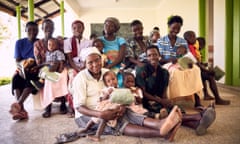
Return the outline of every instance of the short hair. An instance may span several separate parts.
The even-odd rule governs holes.
[[[160,53],[158,47],[155,45],[151,45],[149,46],[148,46],[145,53],[147,53],[147,50],[152,49],[156,49],[160,57]]]
[[[194,33],[195,35],[195,32],[190,30],[188,31],[186,31],[183,36],[186,41],[187,39],[191,33]]]
[[[50,24],[51,22],[54,27],[54,22],[50,19],[44,19],[42,23],[42,29],[44,24],[49,22]]]
[[[124,72],[123,75],[123,81],[125,81],[127,76],[133,76],[131,77],[135,78],[134,74],[130,72]]]
[[[174,23],[181,23],[179,24],[183,25],[183,20],[181,16],[176,15],[174,16],[170,16],[167,23],[168,25],[169,26]]]
[[[30,21],[26,23],[26,28],[30,26],[34,26],[38,27],[38,24],[36,22]]]
[[[114,74],[116,77],[116,74],[112,71],[110,70],[106,72],[103,74],[103,81],[105,86],[107,86],[105,78],[107,77],[105,76],[108,76],[110,74]]]
[[[97,38],[97,34],[93,33],[92,33],[89,38],[91,39],[96,38]]]
[[[153,30],[160,31],[160,28],[156,26],[153,28]]]
[[[130,25],[131,27],[137,25],[142,25],[142,22],[139,20],[133,20]]]

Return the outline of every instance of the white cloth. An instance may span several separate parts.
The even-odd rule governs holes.
[[[84,105],[91,109],[95,109],[95,108],[97,105],[100,95],[101,91],[104,87],[104,83],[102,77],[105,72],[109,71],[108,69],[102,68],[101,73],[101,77],[99,81],[98,81],[92,77],[93,76],[89,73],[88,69],[85,69],[79,72],[76,76],[73,81],[73,102],[75,110],[75,118],[77,118],[81,116],[82,114],[77,111],[76,108],[82,105]]]

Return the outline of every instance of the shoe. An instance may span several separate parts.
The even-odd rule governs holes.
[[[35,88],[38,90],[42,89],[44,86],[44,84],[38,81],[36,81],[30,80],[30,82],[34,87]]]
[[[47,106],[44,113],[42,115],[43,118],[47,118],[51,117],[51,108],[52,104],[51,104]]]
[[[16,112],[17,113],[21,111],[21,106],[17,103],[13,103],[11,106],[10,111],[9,109],[9,114],[10,112],[13,116]]]
[[[220,100],[216,100],[215,104],[216,102],[216,105],[229,105],[230,103],[230,101],[228,100],[218,99]]]
[[[205,134],[207,132],[207,128],[215,121],[216,117],[216,113],[214,108],[210,107],[209,107],[203,112],[202,117],[198,126],[196,130],[196,134],[200,136]]]

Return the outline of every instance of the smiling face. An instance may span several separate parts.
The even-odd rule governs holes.
[[[156,67],[159,63],[160,55],[159,51],[157,47],[151,47],[147,48],[147,49],[146,53],[148,62],[154,67]]]
[[[86,68],[93,74],[99,74],[101,71],[102,66],[101,57],[100,55],[93,53],[95,54],[91,54],[86,57]]]
[[[80,23],[74,23],[72,26],[72,31],[74,36],[77,37],[81,37],[83,33],[84,29],[84,26]]]
[[[182,24],[181,26],[181,23],[175,22],[170,25],[169,26],[169,33],[171,36],[175,36],[180,32]]]
[[[126,88],[136,87],[135,86],[135,79],[133,75],[129,74],[124,76],[124,81],[123,81],[125,89]]]
[[[134,24],[131,28],[134,36],[134,38],[139,38],[143,37],[143,26],[141,24],[137,24],[135,26]]]

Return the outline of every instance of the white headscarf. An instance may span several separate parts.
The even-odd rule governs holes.
[[[81,61],[85,61],[87,57],[88,56],[92,54],[99,54],[97,55],[101,56],[101,54],[97,48],[95,47],[87,47],[89,48],[82,49],[80,56],[81,60]]]

